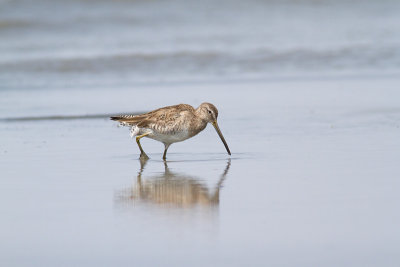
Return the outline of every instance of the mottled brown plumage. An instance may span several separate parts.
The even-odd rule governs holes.
[[[217,123],[218,111],[215,106],[209,103],[202,103],[196,110],[191,106],[186,104],[182,104],[164,107],[141,115],[123,115],[110,118],[113,120],[119,121],[122,125],[131,127],[131,137],[136,136],[136,140],[140,149],[142,158],[148,158],[140,144],[140,138],[147,137],[164,143],[165,147],[163,158],[165,160],[168,147],[173,143],[183,141],[194,136],[200,132],[206,127],[208,123],[212,123],[224,144],[229,155],[231,154]]]

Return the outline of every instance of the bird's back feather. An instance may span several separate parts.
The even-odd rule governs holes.
[[[158,109],[144,114],[138,115],[128,115],[114,116],[109,119],[120,122],[123,126],[136,126],[140,128],[147,128],[152,129],[161,133],[165,133],[173,131],[178,131],[184,126],[185,120],[183,115],[185,114],[187,120],[187,114],[190,117],[195,118],[194,114],[195,110],[192,106],[185,104],[178,104],[180,105],[169,106]]]

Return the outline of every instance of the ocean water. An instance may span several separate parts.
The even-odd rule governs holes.
[[[398,74],[400,70],[400,39],[399,24],[400,2],[395,0],[335,1],[331,0],[309,1],[286,1],[260,0],[240,1],[232,0],[206,1],[162,0],[140,1],[103,1],[99,0],[81,1],[40,0],[36,1],[22,0],[9,1],[1,0],[0,5],[0,89],[68,88],[73,87],[87,88],[129,86],[136,84],[179,82],[198,82],[307,76],[360,74],[367,75],[377,75]]]

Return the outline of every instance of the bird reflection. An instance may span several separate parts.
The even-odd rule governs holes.
[[[231,163],[230,158],[227,162],[222,174],[219,177],[218,181],[214,187],[210,187],[203,183],[201,178],[181,173],[170,171],[170,170],[166,161],[164,161],[164,173],[148,177],[142,177],[148,160],[143,159],[140,160],[141,166],[137,176],[136,181],[132,187],[120,193],[117,199],[125,204],[144,203],[151,204],[155,204],[158,206],[188,208],[196,206],[206,206],[210,207],[219,205],[219,196],[223,183],[227,176]]]

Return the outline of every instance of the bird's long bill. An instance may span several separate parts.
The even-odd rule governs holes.
[[[213,122],[212,123],[212,124],[217,132],[223,143],[229,155],[231,155],[230,149],[229,148],[220,130],[216,120]]]

